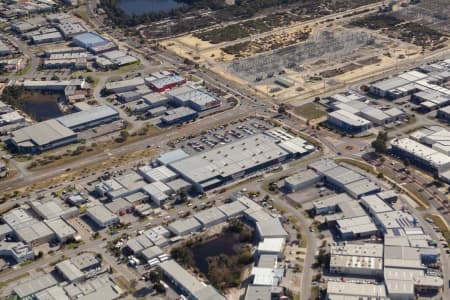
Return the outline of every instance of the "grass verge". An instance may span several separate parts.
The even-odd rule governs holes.
[[[295,106],[294,112],[295,114],[308,120],[316,119],[324,117],[328,114],[327,113],[324,108],[324,107],[319,104],[315,103],[306,103],[306,104],[296,107]]]
[[[0,282],[0,289],[4,288],[4,287],[10,283],[26,277],[30,275],[28,272],[27,272],[20,274],[16,276],[5,281]]]
[[[431,219],[432,219],[435,225],[440,229],[442,234],[448,243],[450,243],[450,233],[449,228],[442,218],[436,215],[432,214],[428,214],[424,216]]]

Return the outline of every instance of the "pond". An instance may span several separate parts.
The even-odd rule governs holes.
[[[192,250],[196,266],[198,270],[204,274],[208,273],[208,268],[207,257],[218,256],[222,254],[230,256],[235,255],[234,246],[239,243],[234,235],[230,233],[228,233],[219,237],[207,242],[201,244],[192,248]]]
[[[119,7],[129,15],[142,15],[147,13],[151,13],[168,12],[179,7],[183,6],[183,3],[172,0],[118,0],[117,3]]]
[[[63,113],[58,105],[58,98],[61,96],[58,94],[52,94],[30,93],[25,93],[23,96],[24,101],[23,105],[23,109],[25,113],[29,115],[33,119],[39,122],[59,117],[63,115]]]

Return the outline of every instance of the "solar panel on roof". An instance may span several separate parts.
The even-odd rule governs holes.
[[[393,231],[394,236],[400,236],[400,231],[396,228],[394,228]]]

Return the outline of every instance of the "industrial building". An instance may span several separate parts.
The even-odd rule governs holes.
[[[57,202],[53,200],[46,201],[38,200],[29,202],[29,204],[32,209],[37,215],[43,219],[48,220],[60,217],[66,219],[79,215],[79,209],[75,207],[68,207],[70,208],[60,206]]]
[[[133,205],[129,202],[126,200],[122,198],[118,198],[116,199],[115,199],[111,202],[106,203],[105,206],[108,210],[117,215],[121,216],[125,214],[130,213],[133,211]]]
[[[108,91],[112,93],[122,93],[136,90],[137,87],[142,85],[146,83],[145,82],[144,79],[140,77],[135,77],[137,78],[133,78],[119,81],[115,81],[106,83],[105,88]]]
[[[64,126],[56,120],[52,119],[13,131],[12,136],[8,143],[15,150],[20,153],[38,153],[69,144],[77,141],[77,134],[70,129]]]
[[[54,80],[46,81],[24,80],[23,84],[24,90],[31,90],[52,91],[63,91],[69,87],[74,87],[77,89],[84,89],[87,84],[85,80],[73,79],[75,80],[71,80],[53,81]]]
[[[172,192],[171,188],[164,183],[160,181],[156,181],[145,185],[142,187],[142,191],[148,195],[153,202],[159,206],[161,206],[165,204],[165,203],[169,198],[170,193]]]
[[[394,210],[377,195],[369,195],[371,196],[366,196],[362,197],[360,202],[364,208],[365,207],[368,210],[369,214],[373,216],[379,213],[388,212]]]
[[[241,216],[243,213],[247,208],[248,207],[238,201],[232,201],[234,202],[227,203],[217,207],[222,213],[224,213],[227,218],[228,219],[236,217]]]
[[[90,128],[98,126],[103,124],[110,123],[114,121],[119,119],[119,113],[115,109],[108,105],[101,105],[99,106],[95,106],[88,110],[85,110],[60,117],[56,119],[59,122],[64,126],[74,131],[81,131]]]
[[[285,244],[285,239],[283,238],[265,238],[265,239],[259,242],[257,248],[256,252],[259,258],[262,255],[271,255],[275,256],[280,259],[283,258],[283,251]]]
[[[343,132],[351,134],[357,134],[363,132],[367,130],[372,126],[371,122],[363,118],[357,116],[347,111],[340,109],[342,110],[337,110],[328,114],[327,123],[332,126]]]
[[[374,216],[374,221],[380,228],[383,233],[386,233],[389,229],[393,230],[398,229],[413,228],[417,226],[417,222],[415,218],[410,214],[406,212],[395,210],[397,211],[391,211],[379,213]]]
[[[145,80],[151,89],[157,92],[163,92],[167,90],[181,85],[185,83],[186,83],[186,79],[183,76],[175,74],[171,74],[170,76],[167,76],[150,80],[146,78]]]
[[[56,239],[60,243],[64,243],[74,238],[77,232],[76,232],[74,228],[62,219],[58,217],[50,220],[45,220],[44,222],[55,234]]]
[[[142,191],[143,187],[146,183],[142,177],[135,172],[130,172],[123,175],[103,181],[94,188],[99,196],[106,196],[112,200],[117,198],[124,197]]]
[[[78,46],[83,48],[88,49],[106,44],[108,42],[106,39],[99,35],[95,33],[90,32],[86,32],[73,36],[73,43]]]
[[[65,21],[65,22],[58,24],[57,27],[66,39],[70,38],[75,35],[83,33],[87,31],[80,23],[76,23],[68,21]]]
[[[181,236],[194,232],[200,231],[202,227],[202,224],[196,219],[192,217],[188,218],[182,219],[180,219],[169,224],[168,226],[169,230],[175,234],[176,235]]]
[[[346,193],[342,193],[340,194],[331,196],[320,199],[313,201],[313,206],[316,215],[331,214],[337,212],[339,208],[339,205],[345,202],[353,201]]]
[[[383,244],[357,244],[345,243],[338,245],[332,245],[330,248],[330,272],[337,274],[360,275],[366,276],[381,277],[383,276]]]
[[[259,134],[198,154],[170,163],[168,166],[196,188],[199,192],[210,189],[245,176],[249,174],[269,168],[279,164],[293,157],[299,151],[310,151],[303,148],[289,152],[283,149],[270,137],[264,134]]]
[[[329,300],[356,299],[367,299],[388,300],[389,298],[386,292],[385,284],[379,284],[357,283],[341,281],[328,281],[327,286],[327,292],[326,299]]]
[[[392,147],[392,151],[397,155],[401,157],[409,159],[418,165],[426,169],[431,172],[436,172],[441,173],[450,170],[450,158],[449,156],[438,151],[421,144],[409,138],[405,137],[406,138],[396,138],[390,141]]]
[[[0,241],[0,257],[4,259],[7,258],[7,259],[11,259],[16,263],[20,263],[25,261],[34,259],[35,255],[34,251],[32,249],[29,245],[27,245],[22,242],[10,242]]]
[[[98,205],[91,207],[86,210],[87,214],[96,224],[98,226],[102,228],[107,227],[109,227],[119,223],[120,221],[118,216],[114,214],[102,205]]]
[[[197,111],[202,111],[220,106],[221,105],[221,101],[215,97],[208,93],[188,86],[184,86],[170,90],[167,94],[173,103],[178,106],[187,106]]]
[[[284,182],[284,186],[288,192],[295,192],[315,184],[321,181],[322,179],[320,175],[315,172],[311,170],[306,170],[306,171],[287,177]]]
[[[15,285],[13,289],[13,294],[21,299],[25,299],[33,297],[36,294],[51,287],[55,286],[59,283],[53,276],[52,274],[46,274],[19,284]]]
[[[202,225],[204,228],[211,227],[211,226],[219,224],[227,220],[227,219],[226,215],[217,208],[213,207],[196,213],[194,216]]]
[[[442,108],[438,110],[437,115],[438,118],[443,120],[447,122],[450,122],[450,106],[448,106],[443,108]]]
[[[198,113],[194,110],[187,107],[179,107],[174,109],[166,111],[164,116],[160,118],[162,126],[163,125],[168,126],[179,123],[190,121],[195,119],[198,117]]]
[[[374,223],[371,218],[366,215],[362,216],[354,217],[342,219],[336,221],[336,228],[338,231],[340,236],[344,239],[352,239],[367,238],[377,234],[378,232],[378,228]]]
[[[184,269],[177,263],[173,260],[169,260],[162,262],[159,266],[163,273],[164,279],[168,281],[175,286],[180,294],[190,299],[201,300],[208,300],[212,299],[219,300],[225,300],[227,299],[220,294],[211,286],[203,283]]]
[[[63,41],[63,37],[60,32],[56,31],[52,32],[46,33],[44,33],[36,35],[33,35],[31,39],[34,44],[54,43],[57,42]]]

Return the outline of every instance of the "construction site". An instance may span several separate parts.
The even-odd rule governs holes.
[[[310,20],[296,22],[290,19],[286,26],[278,27],[268,31],[237,35],[230,39],[223,39],[223,32],[236,29],[229,26],[174,38],[161,42],[165,47],[180,56],[206,67],[227,79],[246,86],[254,92],[271,98],[278,103],[303,99],[324,91],[360,81],[437,53],[448,50],[448,18],[432,12],[444,12],[448,7],[445,0],[432,0],[414,3],[418,1],[382,1],[344,12],[340,12]],[[221,37],[213,39],[213,33]]]

